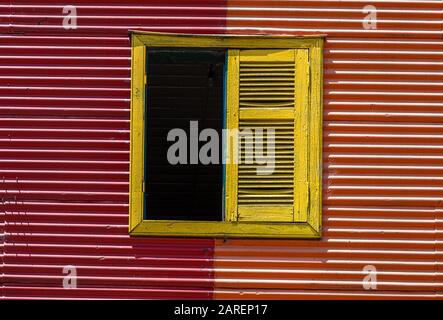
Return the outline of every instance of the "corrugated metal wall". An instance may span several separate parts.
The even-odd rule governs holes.
[[[216,242],[215,298],[288,298],[441,297],[443,290],[442,256],[443,214],[443,75],[442,1],[296,1],[228,0],[227,33],[270,32],[274,33],[323,32],[328,35],[325,45],[324,58],[323,237],[320,241],[257,241],[233,240]],[[377,269],[377,290],[365,290],[361,282],[366,274],[362,269],[369,264]],[[378,21],[376,30],[365,30],[362,22],[367,13],[362,12],[365,5],[375,5]]]
[[[180,0],[120,1],[75,0],[69,4],[77,7],[78,29],[63,29],[63,6],[52,0],[12,0],[0,3],[0,170],[2,201],[0,236],[5,219],[1,296],[9,298],[103,297],[159,298],[279,298],[442,297],[443,167],[443,80],[442,1],[289,1],[231,0],[227,1]],[[132,239],[127,235],[128,207],[129,112],[130,55],[128,29],[205,33],[326,33],[324,100],[324,183],[323,238],[319,241],[176,239]],[[378,290],[364,290],[362,283],[366,264],[377,267]],[[65,265],[77,266],[78,289],[64,289],[62,285]],[[377,30],[364,30],[362,23],[366,4],[377,7]]]
[[[138,1],[112,1],[76,0],[68,3],[77,7],[77,30],[65,30],[61,24],[65,15],[59,1],[14,1],[1,4],[0,47],[0,172],[2,199],[2,210],[6,218],[5,263],[2,283],[6,286],[2,295],[8,298],[40,297],[47,298],[65,297],[78,298],[211,298],[213,283],[212,258],[214,241],[210,239],[131,239],[128,235],[128,226],[130,43],[127,29],[145,27],[154,30],[181,32],[223,32],[227,7],[223,1],[213,1],[203,9],[201,1],[150,1],[142,4]],[[64,289],[62,285],[64,275],[63,268],[68,265],[77,267],[78,289]]]

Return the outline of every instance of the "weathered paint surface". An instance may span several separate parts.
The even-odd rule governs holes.
[[[62,25],[65,14],[59,1],[14,1],[0,4],[0,135],[0,171],[2,199],[2,213],[0,221],[5,220],[5,252],[3,256],[1,297],[13,298],[211,298],[213,290],[213,239],[164,239],[130,238],[128,232],[130,48],[128,30],[143,27],[154,30],[195,33],[204,32],[224,32],[226,9],[224,1],[211,1],[210,6],[201,1],[150,1],[142,4],[138,1],[91,1],[77,0],[68,3],[77,7],[77,29],[65,30]],[[63,268],[69,264],[77,268],[77,289],[63,289]]]
[[[5,298],[302,298],[393,298],[409,297],[441,298],[443,290],[442,256],[443,210],[443,84],[442,1],[282,1],[236,0],[222,1],[184,0],[116,1],[77,0],[69,3],[77,8],[77,29],[63,29],[63,6],[56,1],[11,0],[0,4],[0,170],[2,201],[0,221],[0,297]],[[327,33],[324,55],[323,239],[319,240],[233,240],[154,238],[129,238],[128,233],[128,195],[130,47],[127,29],[197,33]],[[78,289],[63,289],[63,268],[68,265],[77,266]],[[376,267],[378,284],[375,290],[365,290],[362,281],[366,274],[362,269],[369,265]],[[376,6],[378,21],[376,30],[364,30],[365,5]]]
[[[265,241],[233,240],[216,242],[215,269],[215,298],[359,298],[442,297],[443,289],[442,257],[443,209],[443,81],[442,1],[286,1],[228,0],[227,33],[261,32],[280,33],[327,32],[324,55],[323,218],[323,238],[319,241]],[[377,10],[377,30],[365,30],[362,21],[367,14],[362,8],[372,4]],[[377,290],[366,290],[362,284],[367,266],[374,266],[377,271]]]

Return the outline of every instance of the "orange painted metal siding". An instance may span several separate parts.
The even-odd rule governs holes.
[[[78,8],[78,29],[63,30],[63,6],[55,1],[13,0],[0,4],[0,169],[2,201],[0,221],[0,298],[411,298],[442,298],[443,292],[443,89],[442,1],[264,1],[178,0],[120,1],[76,0],[70,3]],[[251,33],[300,34],[327,33],[324,55],[323,238],[319,240],[230,240],[155,238],[132,238],[128,236],[128,195],[130,52],[128,29],[197,33]],[[377,30],[364,30],[363,25],[363,7],[369,4],[377,8]],[[67,290],[62,285],[65,265],[77,266],[78,288]],[[367,264],[377,267],[377,290],[364,290],[362,282]]]
[[[227,33],[264,33],[290,34],[322,32],[327,34],[324,53],[323,238],[319,241],[228,240],[216,242],[215,298],[408,298],[441,298],[443,293],[443,245],[443,74],[442,1],[259,1],[228,0]],[[364,30],[362,22],[366,15],[362,8],[372,4],[377,10],[377,30]],[[377,290],[365,290],[362,281],[366,274],[362,269],[371,264],[377,269]]]

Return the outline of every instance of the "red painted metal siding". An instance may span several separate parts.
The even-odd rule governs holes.
[[[2,200],[0,235],[4,233],[4,253],[0,237],[1,298],[281,298],[442,297],[443,167],[443,84],[442,1],[329,1],[189,0],[111,1],[77,0],[69,4],[77,6],[78,26],[76,30],[63,30],[63,6],[55,1],[29,1],[12,0],[0,4],[0,170]],[[130,46],[127,29],[201,33],[327,33],[324,61],[324,78],[323,237],[320,241],[222,240],[204,239],[130,238],[127,233],[128,197]],[[377,6],[378,30],[364,30],[362,20],[365,16],[362,9],[367,4]],[[69,290],[62,288],[63,267],[67,265],[77,266],[78,288]],[[378,290],[363,290],[364,265],[374,265],[378,271]]]
[[[57,1],[14,1],[0,5],[0,151],[0,171],[2,202],[2,220],[6,218],[4,260],[1,297],[13,298],[211,298],[213,283],[212,258],[214,241],[210,239],[157,239],[129,238],[128,231],[130,46],[128,30],[143,27],[153,30],[181,32],[220,32],[224,30],[225,6],[223,1],[213,1],[203,7],[204,1],[150,1],[142,4],[138,1],[75,1],[68,3],[77,7],[78,27],[75,31],[62,28],[63,6]],[[78,289],[63,289],[63,268],[68,265],[77,267]]]

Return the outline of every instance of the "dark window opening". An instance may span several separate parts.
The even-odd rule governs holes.
[[[185,220],[222,221],[223,179],[223,167],[221,157],[221,140],[219,144],[219,164],[190,164],[190,121],[198,121],[199,132],[206,128],[211,128],[217,131],[220,138],[223,126],[223,111],[225,50],[207,50],[147,49],[147,80],[145,156],[145,218],[149,220]],[[188,164],[170,164],[167,157],[168,149],[175,143],[167,141],[168,132],[175,128],[183,129],[187,134],[187,156]],[[199,148],[206,143],[199,141]]]

